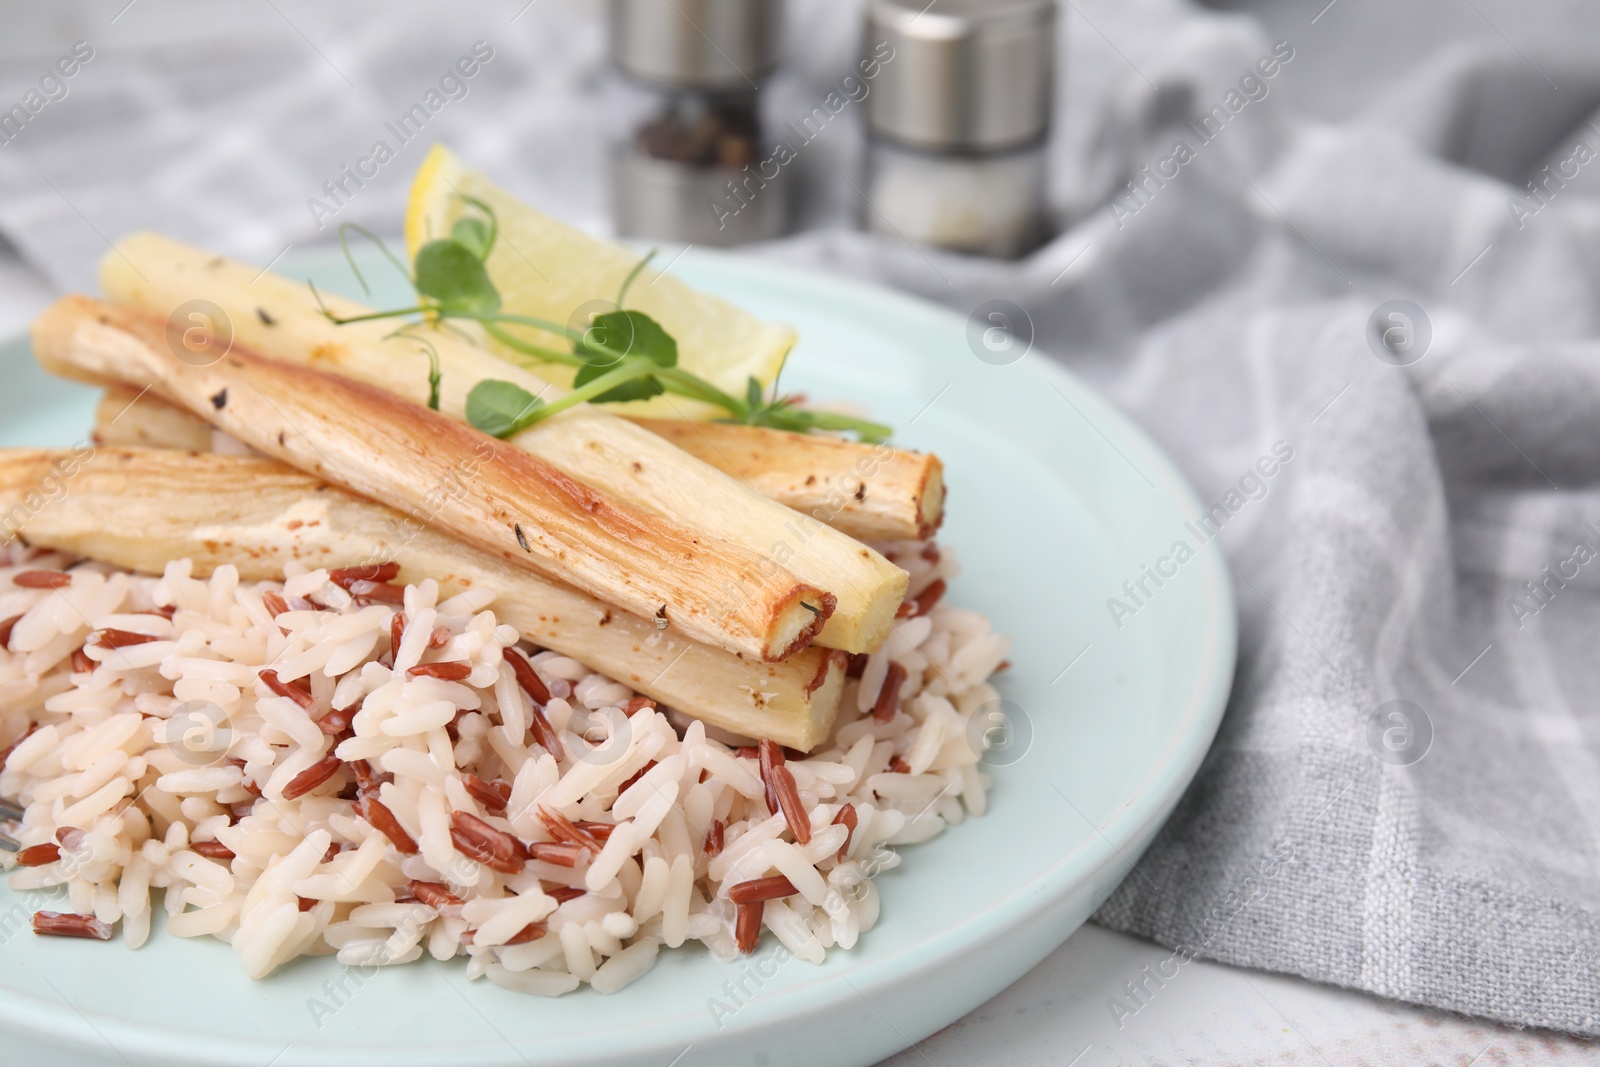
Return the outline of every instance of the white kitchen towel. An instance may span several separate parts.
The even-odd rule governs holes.
[[[1339,74],[1312,15],[1281,37],[1248,18],[1165,0],[1065,4],[1053,192],[1066,217],[1060,237],[1020,263],[988,263],[854,233],[847,223],[868,207],[845,181],[861,150],[851,122],[830,129],[796,163],[808,186],[800,233],[758,252],[885,282],[967,312],[998,296],[1022,305],[1037,350],[1064,362],[1116,399],[1172,451],[1217,516],[1241,611],[1241,648],[1236,687],[1216,746],[1170,822],[1097,920],[1173,947],[1173,969],[1194,954],[1511,1022],[1600,1035],[1600,595],[1600,200],[1600,134],[1594,66],[1561,60],[1563,40],[1438,51],[1356,117],[1333,126],[1295,112],[1285,86]],[[9,15],[0,107],[44,101],[0,151],[0,232],[56,284],[87,288],[110,236],[151,227],[264,263],[351,220],[395,233],[406,180],[428,141],[440,139],[558,214],[604,229],[603,152],[609,122],[597,4],[572,2],[133,4],[42,4]],[[794,0],[789,67],[778,105],[806,114],[853,62],[855,14],[838,0]],[[442,81],[479,42],[493,52],[470,79]],[[1110,590],[1078,609],[1131,628]],[[80,40],[94,52],[69,78],[49,74]],[[404,139],[388,128],[423,104],[423,132]],[[342,178],[344,166],[377,170],[359,187]],[[386,141],[393,160],[362,164]]]

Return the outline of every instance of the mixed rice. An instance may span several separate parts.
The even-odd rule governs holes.
[[[882,651],[855,661],[834,738],[808,756],[709,729],[562,655],[530,646],[494,616],[491,591],[396,585],[383,567],[364,572],[290,571],[282,582],[243,584],[230,566],[201,581],[179,560],[159,580],[16,545],[0,550],[0,748],[0,794],[25,810],[7,830],[23,847],[5,860],[14,890],[56,889],[65,910],[35,915],[36,931],[108,939],[117,927],[130,949],[145,943],[152,924],[152,889],[162,889],[169,934],[227,940],[256,979],[301,955],[335,954],[342,964],[373,966],[466,956],[470,975],[533,994],[619,990],[650,968],[659,949],[699,940],[720,960],[750,951],[766,929],[797,957],[819,963],[829,948],[850,949],[880,915],[872,876],[899,863],[892,846],[920,843],[986,808],[980,709],[998,699],[988,680],[1010,648],[981,615],[940,602],[957,562],[930,543],[877,546],[912,574],[912,596]]]

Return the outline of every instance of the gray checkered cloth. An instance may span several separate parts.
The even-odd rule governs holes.
[[[818,140],[796,166],[810,178],[801,234],[761,253],[887,282],[966,312],[999,295],[1027,309],[1038,344],[1114,397],[1169,448],[1225,521],[1218,541],[1232,564],[1243,629],[1237,683],[1217,744],[1168,825],[1096,919],[1189,953],[1520,1024],[1600,1034],[1600,714],[1600,491],[1600,298],[1600,127],[1589,120],[1600,98],[1595,70],[1514,51],[1436,54],[1357,120],[1326,127],[1293,113],[1278,86],[1317,73],[1299,50],[1268,79],[1240,86],[1275,43],[1249,19],[1193,10],[1173,0],[1082,0],[1067,17],[1053,193],[1073,222],[1055,242],[1018,264],[997,264],[932,253],[850,231],[859,195],[835,176],[856,164],[860,143],[845,129]],[[286,248],[326,240],[305,205],[479,39],[496,49],[464,100],[448,102],[426,131],[555,211],[603,229],[601,45],[593,4],[315,5],[136,5],[111,24],[104,6],[41,5],[14,13],[4,52],[12,97],[82,38],[96,56],[0,155],[0,231],[59,285],[87,287],[106,236],[150,226],[264,263]],[[782,92],[800,114],[850,65],[853,22],[830,0],[795,0],[793,80]],[[421,144],[411,143],[336,216],[392,232]],[[1207,141],[1188,123],[1216,107],[1227,116]],[[1193,150],[1181,168],[1162,163],[1181,140]]]

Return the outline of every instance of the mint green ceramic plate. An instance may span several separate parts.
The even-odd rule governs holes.
[[[794,323],[803,338],[785,383],[821,399],[849,397],[898,429],[897,443],[938,452],[946,462],[952,507],[940,540],[958,550],[966,569],[948,599],[987,613],[1016,643],[1001,689],[1015,711],[1008,746],[993,753],[991,812],[903,852],[904,864],[881,877],[882,921],[851,953],[831,952],[825,966],[777,962],[770,936],[751,962],[722,966],[699,950],[666,951],[645,979],[609,998],[585,991],[551,1002],[464,980],[463,964],[424,961],[357,982],[330,958],[301,961],[263,982],[246,980],[226,944],[156,936],[138,953],[110,944],[36,938],[26,930],[27,900],[0,888],[0,1024],[13,1057],[33,1049],[53,1062],[238,1065],[605,1064],[692,1067],[715,1064],[871,1064],[955,1020],[1024,974],[1065,939],[1126,876],[1196,771],[1220,720],[1234,665],[1235,621],[1225,566],[1214,548],[1197,546],[1183,524],[1203,509],[1171,463],[1122,415],[1036,352],[1002,366],[975,357],[964,318],[888,292],[730,256],[688,253],[672,269],[762,316]],[[45,378],[18,343],[1,351],[0,445],[71,445],[87,432],[95,396],[88,390]],[[1113,622],[1106,600],[1181,539],[1198,549],[1135,615]],[[331,290],[351,292],[353,279],[338,259],[323,254],[287,266]],[[395,307],[405,294],[389,292],[377,301]]]

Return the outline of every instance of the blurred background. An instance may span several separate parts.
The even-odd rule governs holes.
[[[119,235],[149,228],[260,264],[334,239],[342,222],[398,237],[410,175],[436,140],[539,208],[598,233],[721,245],[902,288],[967,313],[998,295],[1021,304],[1027,338],[1104,389],[1174,451],[1204,498],[1211,500],[1279,436],[1307,445],[1294,477],[1333,472],[1391,510],[1402,570],[1442,595],[1406,635],[1374,625],[1361,646],[1392,645],[1397,666],[1447,662],[1434,707],[1467,752],[1505,751],[1493,724],[1532,699],[1515,685],[1462,709],[1481,677],[1503,678],[1489,653],[1500,578],[1534,575],[1565,520],[1600,511],[1589,493],[1548,498],[1532,548],[1511,552],[1527,493],[1595,482],[1600,255],[1600,65],[1600,7],[1591,0],[1295,0],[1201,4],[1173,0],[879,2],[873,31],[864,0],[742,4],[772,13],[695,40],[661,30],[667,9],[737,10],[738,2],[619,1],[633,30],[615,43],[599,0],[314,3],[304,0],[8,3],[0,36],[0,330],[12,335],[55,293],[94,288],[94,264]],[[1594,1033],[1593,953],[1549,1007],[1506,997],[1496,968],[1537,970],[1568,934],[1553,929],[1475,951],[1476,930],[1415,870],[1460,874],[1568,917],[1596,903],[1596,841],[1541,837],[1552,807],[1519,800],[1527,783],[1553,777],[1531,756],[1463,805],[1438,781],[1410,786],[1423,841],[1451,843],[1405,871],[1421,915],[1396,932],[1329,904],[1337,870],[1286,878],[1260,910],[1289,922],[1366,930],[1354,963],[1241,928],[1210,946],[1217,959],[1276,975],[1205,962],[1126,1030],[1106,1006],[1124,982],[1167,954],[1174,905],[1123,890],[1092,925],[1001,998],[895,1062],[1134,1063],[1594,1063],[1583,1040],[1501,1025],[1532,1023]],[[1218,750],[1275,748],[1313,769],[1333,750],[1302,728],[1331,686],[1275,603],[1314,617],[1331,584],[1343,603],[1395,579],[1358,571],[1333,541],[1323,569],[1304,563],[1335,525],[1299,492],[1280,491],[1227,530],[1223,545],[1241,579],[1241,680]],[[1184,863],[1186,840],[1240,846],[1220,796],[1230,773],[1221,759],[1207,769],[1146,862],[1155,879],[1199,899],[1238,880],[1227,861],[1197,876]],[[1369,314],[1398,298],[1412,302],[1429,330],[1418,353],[1372,350]],[[1388,946],[1463,942],[1445,973],[1385,969]],[[1592,651],[1558,657],[1541,697],[1596,692]],[[1585,710],[1564,781],[1592,780],[1596,730]],[[747,198],[733,191],[782,144],[775,189]],[[1565,649],[1592,649],[1600,613],[1588,608],[1562,633]],[[1516,838],[1541,872],[1573,866],[1548,893],[1519,863]],[[932,38],[953,32],[971,45],[959,63]],[[879,39],[895,41],[893,59],[865,68]],[[1386,372],[1430,353],[1406,385]],[[1256,800],[1262,813],[1291,807],[1283,790]],[[1446,729],[1430,768],[1452,767]],[[1480,966],[1468,989],[1449,977]]]
[[[407,180],[429,143],[438,140],[550,212],[600,232],[615,231],[607,159],[637,101],[616,88],[601,0],[532,0],[320,4],[277,0],[221,5],[197,0],[9,5],[0,56],[5,107],[19,103],[78,41],[94,56],[0,153],[0,228],[34,269],[61,283],[84,284],[98,228],[111,237],[134,227],[157,227],[263,263],[285,246],[326,240],[339,221],[396,233]],[[1211,173],[1263,173],[1291,134],[1310,124],[1359,122],[1415,134],[1431,124],[1445,155],[1512,184],[1586,116],[1600,87],[1587,46],[1600,29],[1600,9],[1579,0],[1418,0],[1379,7],[1366,0],[1217,3],[1085,0],[1061,5],[1054,56],[1053,110],[1044,149],[1052,232],[1062,232],[1108,204],[1117,187],[1168,150],[1168,129],[1216,104],[1275,42],[1286,41],[1295,58],[1237,118],[1240,129],[1197,163]],[[855,69],[863,31],[863,0],[792,0],[782,6],[771,76],[762,77],[770,142],[820,105]],[[867,109],[854,101],[793,162],[788,240],[862,225]],[[482,41],[493,56],[407,145],[385,130]],[[308,203],[379,140],[389,140],[397,153],[335,217],[314,218]]]

